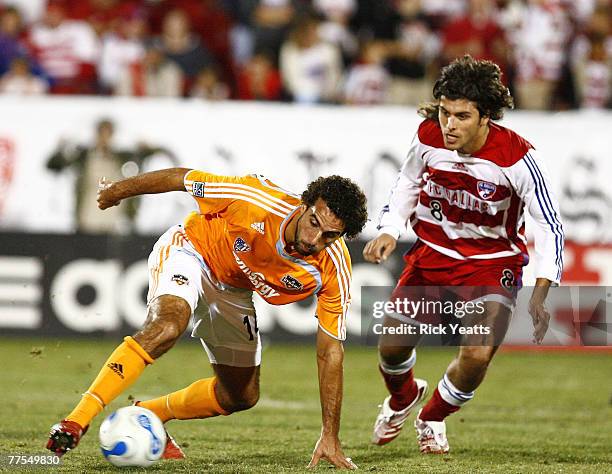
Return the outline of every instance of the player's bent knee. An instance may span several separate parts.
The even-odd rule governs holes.
[[[251,392],[243,394],[236,396],[230,396],[226,401],[223,407],[227,412],[232,413],[247,410],[254,407],[259,400],[259,391],[255,392]]]

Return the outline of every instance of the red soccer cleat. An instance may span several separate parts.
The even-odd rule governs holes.
[[[421,410],[418,414],[414,424],[417,434],[417,440],[421,454],[447,454],[450,450],[448,441],[446,435],[446,426],[444,421],[426,421],[420,419]]]
[[[67,420],[63,420],[52,426],[49,435],[49,439],[46,445],[47,448],[58,456],[61,456],[70,450],[74,449],[78,444],[83,435],[87,432],[88,426],[83,428],[76,422]]]
[[[172,436],[166,431],[166,435],[167,439],[165,448],[161,459],[184,459],[185,455],[182,449]]]
[[[425,398],[428,389],[428,385],[426,381],[422,379],[414,378],[418,390],[415,398],[407,407],[400,411],[394,411],[389,404],[391,396],[388,396],[380,407],[381,408],[375,422],[372,438],[372,443],[381,446],[394,440],[400,433],[411,411]]]

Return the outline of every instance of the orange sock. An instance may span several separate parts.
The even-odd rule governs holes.
[[[140,406],[146,408],[154,412],[164,423],[169,420],[174,419],[199,419],[229,414],[219,404],[216,397],[214,389],[217,381],[216,376],[211,378],[198,380],[186,388],[158,398],[137,403]]]
[[[140,376],[147,364],[152,364],[154,361],[148,353],[131,337],[127,336],[122,344],[118,346],[105,363],[95,380],[84,394],[81,400],[66,419],[73,421],[84,427],[90,424],[91,420],[109,403],[113,400],[134,382]]]

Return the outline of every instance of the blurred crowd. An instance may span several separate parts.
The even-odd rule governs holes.
[[[612,0],[127,0],[0,0],[0,94],[78,94],[197,98],[209,100],[226,99],[340,104],[417,104],[430,96],[431,88],[440,67],[466,52],[477,58],[489,59],[499,64],[519,109],[560,110],[571,108],[608,108],[612,106]]]

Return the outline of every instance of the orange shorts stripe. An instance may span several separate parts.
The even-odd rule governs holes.
[[[159,285],[159,279],[160,275],[163,270],[163,266],[165,261],[169,256],[170,251],[172,246],[183,246],[184,240],[184,236],[182,232],[178,231],[173,234],[170,245],[161,246],[159,253],[158,260],[158,264],[156,268],[152,271],[153,283],[152,287],[151,295],[155,294]]]

